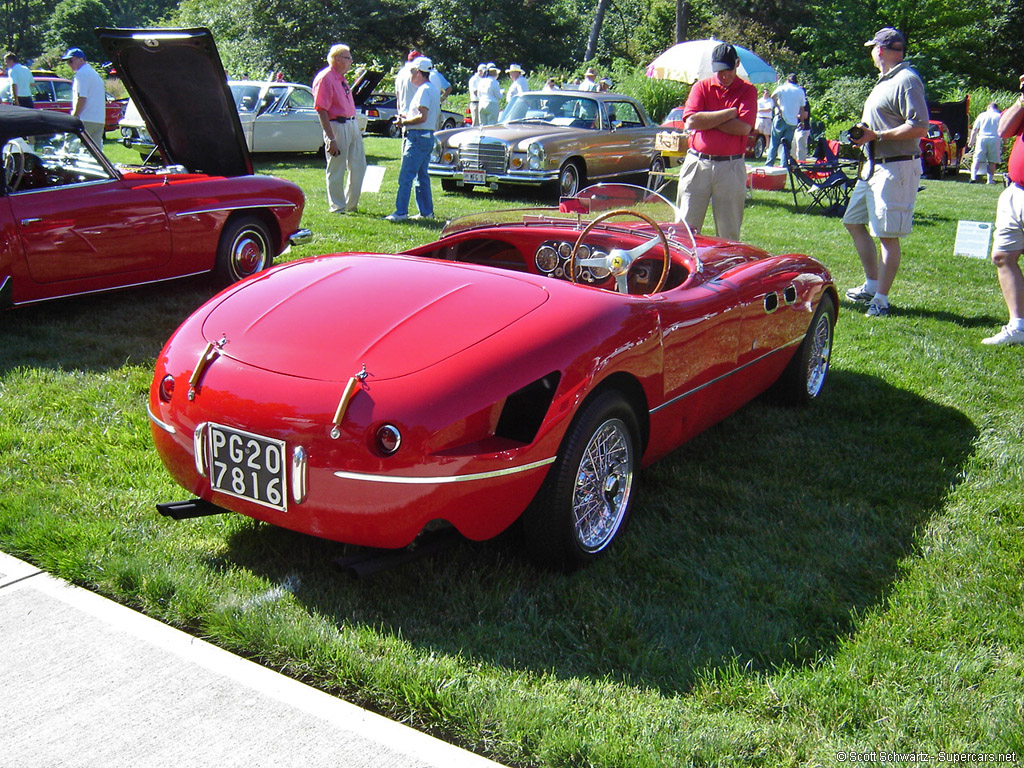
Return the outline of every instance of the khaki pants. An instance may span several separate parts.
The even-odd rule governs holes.
[[[684,219],[691,228],[698,232],[702,229],[709,204],[712,206],[716,235],[721,238],[739,240],[745,202],[746,168],[743,158],[727,161],[715,161],[702,159],[688,152],[680,173],[677,202]]]
[[[327,154],[326,183],[330,212],[356,212],[366,168],[366,161],[362,138],[356,119],[351,119],[343,123],[330,122],[339,155]]]

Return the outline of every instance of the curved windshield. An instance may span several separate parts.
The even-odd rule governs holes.
[[[550,224],[564,222],[566,226],[580,229],[599,215],[614,210],[639,211],[662,225],[669,237],[688,248],[696,248],[693,233],[685,223],[678,208],[662,195],[642,187],[625,184],[596,184],[583,189],[575,196],[561,199],[557,207],[542,207],[489,211],[456,218],[447,224],[441,233],[443,237],[465,230],[514,224]],[[608,227],[631,225],[628,220],[613,219],[607,223]]]
[[[592,129],[600,126],[600,109],[597,100],[578,93],[538,93],[525,93],[515,99],[507,109],[503,117],[503,123],[541,122],[555,126]]]

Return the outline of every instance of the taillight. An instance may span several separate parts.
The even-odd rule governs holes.
[[[168,374],[161,381],[158,389],[158,393],[160,400],[166,403],[170,402],[173,396],[175,385],[174,377]]]

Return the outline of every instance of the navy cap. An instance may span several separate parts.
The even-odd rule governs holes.
[[[736,49],[733,45],[726,43],[720,43],[713,49],[711,57],[712,71],[716,72],[735,69],[738,65],[739,59]]]
[[[66,53],[61,57],[61,60],[66,61],[76,57],[79,58],[86,59],[86,55],[79,47],[73,47],[68,49]]]
[[[895,28],[887,27],[879,30],[872,39],[866,42],[865,46],[873,46],[878,45],[879,47],[901,51],[906,49],[906,40],[903,34]]]

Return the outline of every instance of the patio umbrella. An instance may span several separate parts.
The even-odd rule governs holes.
[[[675,45],[657,57],[647,68],[646,76],[658,79],[676,80],[689,84],[712,75],[711,56],[713,49],[722,42],[710,39],[683,42]],[[737,71],[739,76],[753,83],[773,82],[778,78],[775,70],[754,53],[739,45],[734,45],[741,61]]]

